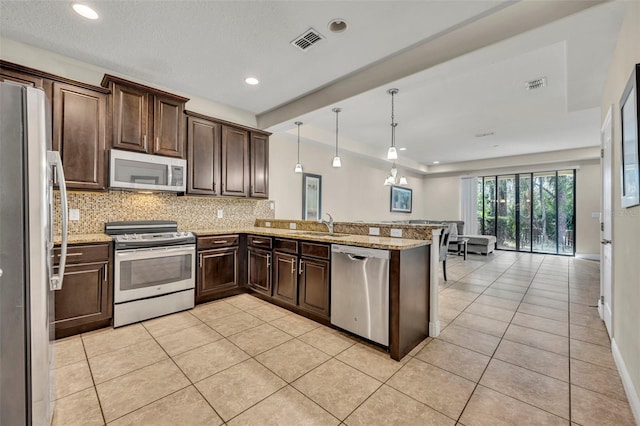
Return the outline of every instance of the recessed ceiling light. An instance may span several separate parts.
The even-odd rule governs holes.
[[[441,162],[439,161],[435,160],[437,161],[433,161],[433,164],[438,164]]]
[[[259,80],[257,78],[253,77],[247,77],[245,80],[246,83],[250,85],[257,85],[259,84]]]
[[[89,19],[94,20],[98,19],[99,17],[98,13],[95,10],[88,6],[83,4],[78,3],[74,3],[72,7],[74,11],[85,18]]]
[[[402,147],[398,149],[401,151],[405,151],[408,149],[406,147]]]
[[[329,30],[335,33],[341,33],[347,30],[348,26],[347,22],[342,19],[333,19],[333,20],[329,22],[328,26]]]

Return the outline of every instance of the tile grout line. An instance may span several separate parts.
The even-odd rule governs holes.
[[[524,295],[523,295],[509,324],[503,333],[491,356],[489,361],[483,370],[483,371],[475,384],[474,388],[459,415],[456,421],[459,423],[469,403],[480,383],[489,366],[494,358],[497,351],[501,344],[508,329],[512,322],[512,321],[524,298]],[[544,261],[544,257],[541,263],[537,266],[536,273],[540,268]],[[513,263],[505,272],[506,272],[513,267]],[[531,281],[528,288],[527,286],[527,291],[530,286],[532,281]],[[514,264],[518,261],[516,260]]]
[[[95,393],[96,397],[98,401],[99,408],[102,416],[103,422],[106,426],[106,420],[99,395],[97,391],[97,386],[94,379],[93,374],[89,360],[89,358],[86,352],[85,343],[84,345],[84,340],[81,335],[80,338],[85,356],[86,361],[88,366],[91,378],[93,385],[93,389]]]

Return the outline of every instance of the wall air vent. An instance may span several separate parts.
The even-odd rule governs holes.
[[[545,77],[544,77],[536,79],[525,82],[525,86],[526,90],[532,90],[541,88],[546,86],[547,84],[547,78]]]
[[[291,44],[303,51],[308,50],[312,46],[324,38],[321,34],[312,28],[310,28],[291,42]]]

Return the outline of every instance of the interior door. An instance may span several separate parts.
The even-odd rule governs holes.
[[[600,315],[604,321],[610,336],[613,337],[612,333],[613,319],[612,312],[613,308],[612,269],[612,183],[611,179],[612,141],[612,113],[613,109],[611,105],[605,119],[601,130],[602,162],[601,166],[602,174],[602,184],[601,243],[601,299],[598,304],[598,308]]]

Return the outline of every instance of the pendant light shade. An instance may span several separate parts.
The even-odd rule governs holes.
[[[394,160],[398,158],[397,152],[395,146],[394,148],[393,146],[388,149],[387,158],[387,159],[392,160]]]
[[[294,124],[298,127],[297,146],[297,162],[295,166],[294,172],[297,173],[302,173],[303,171],[302,164],[301,166],[300,159],[300,126],[304,123],[297,121]]]
[[[391,130],[392,128],[391,137],[391,145],[388,150],[387,155],[387,160],[397,160],[398,156],[395,144],[395,130],[397,126],[397,123],[395,123],[394,108],[394,99],[395,95],[400,91],[396,88],[388,89],[388,92],[391,96],[392,101],[391,104]]]
[[[407,185],[408,183],[408,182],[405,176],[401,176],[399,183],[401,185]]]
[[[340,168],[341,166],[341,160],[338,153],[338,115],[341,111],[343,109],[339,108],[333,108],[332,110],[336,115],[336,149],[335,156],[333,159],[332,166],[335,168]]]

